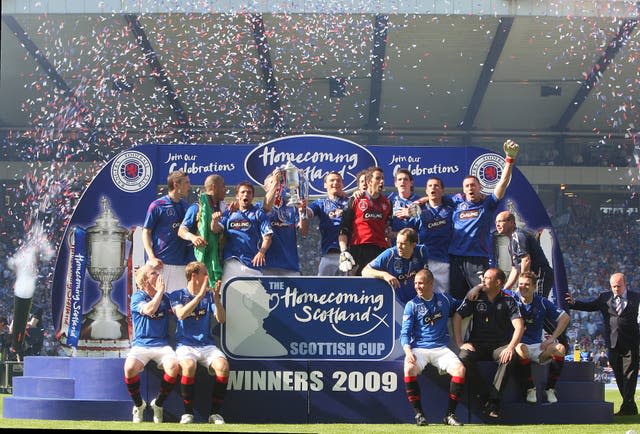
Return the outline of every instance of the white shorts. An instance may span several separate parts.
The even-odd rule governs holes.
[[[164,264],[162,268],[161,273],[165,283],[166,293],[170,293],[187,287],[187,282],[185,273],[185,269],[186,265],[176,265]]]
[[[318,269],[318,276],[333,276],[342,275],[339,271],[339,253],[327,253],[320,258]]]
[[[300,271],[297,271],[280,268],[265,268],[262,270],[262,274],[266,276],[301,276],[301,275]]]
[[[419,348],[412,348],[412,351],[416,358],[416,364],[420,372],[425,368],[428,363],[434,366],[439,370],[440,374],[447,373],[448,369],[462,363],[452,350],[447,347],[439,347],[431,349]]]
[[[215,345],[211,345],[199,347],[181,345],[177,348],[176,353],[178,361],[181,361],[190,359],[206,368],[210,374],[213,374],[211,367],[216,358],[221,358],[226,359],[226,356]]]
[[[450,264],[445,262],[441,262],[432,260],[428,260],[428,267],[434,276],[434,281],[433,288],[435,292],[440,293],[449,293],[450,287]]]
[[[247,266],[239,260],[234,258],[230,258],[224,262],[223,269],[223,275],[221,280],[223,288],[226,282],[235,277],[244,277],[259,276],[263,276],[263,272],[260,270],[254,269]]]
[[[168,346],[156,347],[152,347],[132,346],[127,355],[127,358],[132,358],[138,360],[145,366],[152,360],[157,364],[158,368],[162,369],[163,365],[170,360],[176,360],[177,358],[176,354],[172,348]]]
[[[539,364],[546,364],[550,362],[551,361],[551,357],[544,362],[540,363],[540,355],[544,352],[541,348],[541,343],[536,343],[538,344],[524,344],[527,348],[528,349],[529,357],[530,360]]]

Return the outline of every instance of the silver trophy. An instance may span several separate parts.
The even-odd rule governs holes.
[[[92,339],[121,339],[127,336],[122,336],[121,325],[125,318],[118,310],[117,306],[111,299],[110,294],[113,282],[121,276],[125,268],[125,248],[128,231],[119,225],[119,220],[115,217],[105,196],[101,200],[102,212],[96,220],[96,224],[87,230],[87,236],[89,260],[88,270],[92,278],[100,283],[102,294],[100,299],[86,316],[93,321],[90,334]]]
[[[289,199],[286,206],[298,206],[302,201],[307,199],[309,191],[307,181],[303,171],[299,169],[289,160],[282,169],[284,173],[285,183],[289,193]]]
[[[421,209],[419,205],[415,203],[412,203],[408,205],[408,213],[410,218],[415,218],[421,215]]]

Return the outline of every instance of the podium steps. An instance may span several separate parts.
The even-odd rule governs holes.
[[[532,372],[538,403],[530,404],[525,401],[525,392],[519,383],[516,366],[512,373],[503,395],[501,417],[498,422],[504,424],[565,424],[582,424],[611,423],[613,419],[613,403],[604,401],[604,383],[594,382],[594,364],[581,362],[565,362],[564,368],[555,386],[558,403],[551,404],[546,401],[545,389],[549,365],[531,364]],[[473,423],[487,422],[486,418],[481,414],[480,404],[477,400],[472,398],[474,392],[469,389],[467,398],[471,401],[469,421]],[[496,365],[490,362],[482,362],[480,370],[488,383],[492,381]]]
[[[13,377],[13,395],[3,398],[3,417],[24,419],[69,420],[100,420],[105,421],[130,420],[132,407],[131,400],[123,383],[123,359],[117,358],[101,359],[58,357],[29,356],[25,358],[23,377]]]
[[[235,371],[236,383],[227,393],[222,413],[227,423],[413,423],[413,411],[408,403],[404,389],[401,361],[358,363],[358,369],[373,372],[391,372],[397,374],[397,387],[391,391],[346,393],[334,391],[336,372],[350,372],[354,367],[354,363],[321,361],[296,362],[278,361],[242,361],[230,360],[231,370]],[[4,398],[3,418],[63,420],[100,420],[131,421],[132,403],[123,380],[124,358],[25,357],[24,376],[14,377],[13,395]],[[559,403],[546,404],[544,392],[548,366],[531,365],[538,394],[538,404],[527,404],[517,378],[513,372],[503,396],[501,424],[584,424],[611,423],[613,419],[613,404],[604,401],[604,384],[594,382],[594,367],[592,363],[567,362],[556,387]],[[320,373],[325,385],[318,390],[261,390],[246,383],[240,388],[239,373],[275,372],[285,378],[285,373]],[[441,423],[447,404],[449,377],[437,373],[431,366],[419,378],[422,391],[422,406],[430,423]],[[196,379],[195,422],[207,422],[213,379],[200,367]],[[456,409],[459,420],[464,423],[489,423],[482,414],[480,406],[467,380],[462,400]],[[148,404],[158,391],[162,373],[151,363],[141,375],[141,392]],[[178,421],[183,411],[178,384],[165,403],[165,422]],[[491,362],[480,362],[480,369],[486,381],[491,382],[496,365]],[[151,413],[148,407],[144,419],[151,422]]]

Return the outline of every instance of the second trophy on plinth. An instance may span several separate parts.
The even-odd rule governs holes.
[[[110,295],[112,288],[112,283],[121,276],[126,267],[125,256],[125,244],[128,231],[120,226],[119,221],[114,215],[106,198],[101,198],[102,212],[96,220],[96,224],[87,230],[87,237],[89,260],[88,271],[92,278],[99,282],[102,294],[100,299],[85,317],[92,321],[90,325],[90,339],[128,339],[127,335],[123,336],[122,325],[127,319],[118,311],[118,307],[112,300]]]

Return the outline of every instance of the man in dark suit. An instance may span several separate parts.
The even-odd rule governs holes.
[[[623,399],[623,403],[616,415],[638,415],[638,410],[634,400],[639,364],[639,352],[640,336],[638,322],[638,315],[640,300],[640,293],[627,291],[624,275],[620,273],[614,273],[610,278],[611,292],[602,292],[596,299],[588,301],[573,300],[571,295],[567,293],[566,300],[570,309],[585,311],[600,311],[603,316],[605,327],[605,337],[609,350],[609,361],[613,369],[617,385]]]

